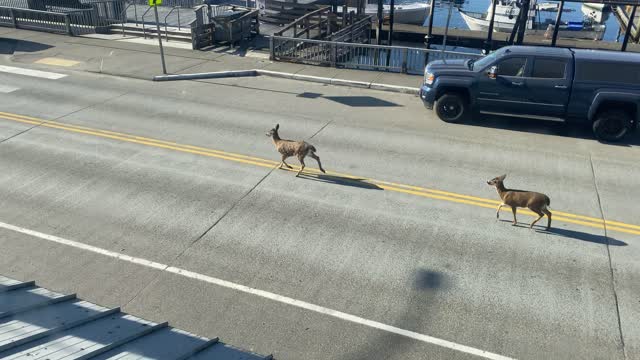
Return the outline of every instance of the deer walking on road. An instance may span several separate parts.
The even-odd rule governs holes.
[[[537,192],[507,189],[503,184],[506,174],[487,181],[487,184],[495,187],[502,201],[497,210],[496,217],[499,218],[499,212],[503,206],[508,206],[512,208],[513,216],[514,218],[513,223],[514,227],[517,224],[516,215],[517,208],[527,208],[540,216],[530,224],[530,229],[545,215],[547,215],[548,221],[546,230],[550,229],[552,218],[552,213],[547,209],[550,205],[550,200],[547,195]]]
[[[315,153],[316,149],[314,146],[304,141],[294,141],[281,139],[278,133],[279,127],[278,123],[275,128],[271,129],[265,136],[271,137],[276,148],[282,157],[281,162],[278,168],[281,169],[283,165],[292,170],[292,167],[286,163],[286,159],[292,156],[296,156],[301,164],[301,168],[296,175],[297,178],[305,167],[304,158],[308,155],[317,161],[320,171],[326,173],[322,166],[320,159]]]

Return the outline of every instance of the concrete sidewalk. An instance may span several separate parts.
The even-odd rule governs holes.
[[[0,28],[0,56],[14,63],[26,63],[38,66],[63,66],[72,70],[76,70],[149,80],[162,73],[157,39],[144,39],[111,35],[94,35],[87,37],[76,37],[8,28]],[[204,51],[195,51],[190,49],[190,44],[169,41],[163,43],[168,74],[186,74],[240,70],[259,70],[326,78],[405,87],[418,88],[422,79],[418,76],[381,72],[352,70],[270,61],[267,52],[257,51],[230,51],[227,47]]]

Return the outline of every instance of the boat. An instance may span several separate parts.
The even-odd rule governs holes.
[[[399,4],[395,4],[394,9],[394,22],[399,23],[423,25],[429,13],[430,5],[427,3],[417,3]],[[377,16],[378,6],[374,1],[366,4],[365,13],[367,15]],[[383,17],[388,17],[390,14],[390,4],[383,4]],[[356,11],[356,8],[348,8],[349,11]]]
[[[555,12],[557,12],[559,9],[559,4],[557,3],[546,2],[544,3],[539,3],[537,6],[538,11]]]
[[[596,24],[592,19],[588,19],[582,22],[569,22],[561,23],[558,33],[558,37],[568,38],[598,40],[602,40],[606,27],[605,25]],[[496,11],[494,21],[494,32],[511,32],[519,16],[520,10],[517,0],[496,0]],[[461,16],[467,25],[471,30],[487,32],[489,28],[492,12],[492,4],[490,5],[487,13],[474,13],[458,9]],[[547,36],[550,28],[552,35],[555,21],[549,19],[544,22],[536,22],[537,8],[534,0],[532,0],[531,5],[526,24],[526,29],[525,33],[535,30],[543,30]]]
[[[517,4],[517,0],[496,0],[496,11],[494,19],[494,31],[501,32],[510,32],[514,26],[520,13],[520,9]],[[493,9],[492,4],[489,4],[488,12],[484,13],[469,12],[458,8],[459,13],[469,28],[476,31],[488,31]],[[536,9],[535,1],[532,0],[526,28],[530,30],[533,29],[533,25],[536,13]]]
[[[582,12],[584,16],[598,23],[602,23],[606,21],[609,17],[610,13],[611,12],[598,10],[588,6],[586,4],[582,4],[581,9]]]
[[[601,3],[583,3],[583,6],[585,6],[598,11],[602,11],[601,12],[607,9],[608,7],[608,5]]]

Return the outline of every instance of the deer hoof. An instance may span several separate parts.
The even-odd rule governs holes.
[[[517,224],[517,222],[512,222],[512,226],[516,226]]]

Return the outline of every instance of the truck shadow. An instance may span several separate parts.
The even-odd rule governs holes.
[[[472,120],[468,121],[463,125],[485,127],[506,130],[564,137],[569,137],[596,141],[610,145],[630,147],[628,146],[640,146],[640,137],[637,131],[629,133],[622,141],[613,143],[600,141],[595,138],[591,130],[590,126],[578,124],[567,124],[563,123],[522,118],[503,117],[483,115],[474,115]]]

